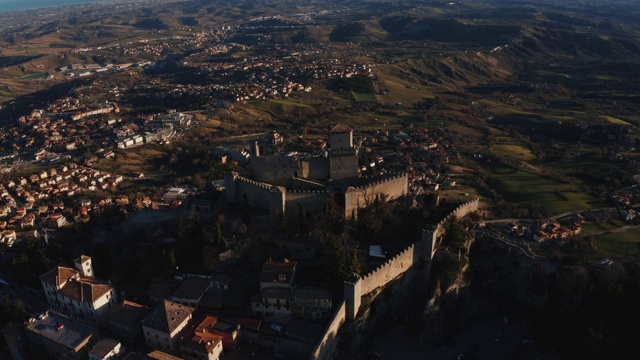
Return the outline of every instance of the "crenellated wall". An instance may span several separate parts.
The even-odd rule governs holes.
[[[331,322],[325,334],[310,357],[310,359],[330,359],[338,341],[336,334],[346,319],[355,320],[362,302],[361,297],[370,293],[381,287],[385,286],[424,259],[429,262],[434,258],[436,242],[444,230],[444,223],[453,216],[461,218],[479,209],[479,199],[474,199],[459,206],[435,226],[434,230],[424,230],[420,239],[392,258],[388,260],[382,265],[362,277],[358,276],[354,281],[344,283],[345,300]]]
[[[408,270],[422,258],[429,261],[433,259],[435,251],[434,251],[437,240],[444,230],[444,223],[453,216],[461,218],[472,212],[477,211],[479,206],[479,199],[474,199],[459,206],[440,222],[437,225],[433,231],[423,230],[423,234],[420,239],[392,258],[388,260],[382,265],[369,273],[360,277],[354,283],[345,283],[345,295],[353,293],[354,297],[362,296],[368,294],[377,288],[383,287],[391,281]],[[346,299],[347,306],[353,306],[353,308],[347,308],[347,313],[351,319],[355,318],[359,309],[359,302],[352,299]]]
[[[406,173],[389,175],[366,185],[358,187],[351,187],[346,191],[345,198],[345,217],[349,219],[353,214],[357,217],[357,209],[365,207],[371,204],[381,194],[386,195],[386,200],[394,200],[408,193],[408,177]]]
[[[246,200],[250,207],[260,209],[267,210],[273,215],[280,213],[284,213],[285,209],[285,203],[286,191],[284,188],[252,180],[241,176],[234,172],[232,172],[225,177],[225,191],[230,201],[234,201],[242,204]]]
[[[408,176],[405,172],[400,174],[393,174],[358,188],[358,189],[362,191],[363,196],[364,206],[368,205],[373,202],[378,194],[384,194],[387,196],[387,200],[391,200],[396,199],[408,193]]]
[[[384,263],[374,270],[359,279],[361,283],[361,292],[360,296],[370,293],[377,288],[385,285],[409,269],[415,263],[415,251],[414,253],[415,244],[413,244]]]

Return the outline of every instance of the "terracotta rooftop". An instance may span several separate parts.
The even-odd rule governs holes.
[[[67,281],[71,278],[75,278],[79,277],[79,271],[73,268],[62,266],[57,266],[44,274],[40,276],[40,279],[58,288]]]
[[[204,351],[207,353],[211,353],[216,346],[223,340],[222,336],[212,333],[210,330],[217,321],[217,317],[207,316],[206,318],[184,337],[183,345],[199,351]]]
[[[92,278],[82,277],[77,278],[67,282],[63,287],[59,289],[59,293],[82,302],[90,302],[92,303],[96,301],[113,289],[113,287],[109,284]]]
[[[290,286],[293,282],[297,262],[285,259],[282,263],[269,260],[263,264],[259,277],[260,283],[267,283],[261,285],[267,286],[270,284],[285,284]]]
[[[345,125],[339,124],[335,126],[330,130],[330,133],[338,133],[349,132],[353,131],[353,129]]]
[[[152,328],[165,333],[170,334],[184,322],[194,312],[194,308],[182,305],[168,300],[164,300],[163,304],[155,308],[148,316],[143,319],[142,324],[144,326]]]

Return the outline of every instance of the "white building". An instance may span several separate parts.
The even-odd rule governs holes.
[[[84,255],[74,261],[76,269],[60,265],[40,276],[41,282],[49,305],[65,313],[81,317],[90,322],[99,322],[108,311],[116,305],[115,289],[110,284],[94,278],[91,258]]]

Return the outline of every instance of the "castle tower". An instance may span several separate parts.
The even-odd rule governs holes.
[[[359,175],[357,151],[353,144],[353,129],[344,125],[339,124],[330,130],[330,151],[329,156],[330,174],[330,179],[334,181],[353,180],[357,179]]]
[[[79,270],[81,276],[94,278],[94,275],[91,257],[85,255],[81,255],[80,257],[74,260],[75,267]]]
[[[346,316],[347,320],[354,320],[357,316],[359,309],[361,305],[362,289],[362,281],[359,276],[355,276],[353,281],[344,281],[344,292]]]
[[[330,130],[329,137],[330,135],[330,148],[333,150],[347,150],[353,148],[353,129],[347,126],[340,124],[338,124]]]

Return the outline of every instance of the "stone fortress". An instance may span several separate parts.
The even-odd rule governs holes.
[[[251,179],[241,176],[234,171],[225,176],[225,195],[230,202],[246,203],[253,208],[267,210],[273,217],[290,212],[296,212],[299,207],[310,213],[320,213],[324,210],[328,201],[333,199],[348,220],[357,218],[357,211],[371,203],[378,197],[393,200],[408,193],[408,179],[406,174],[389,174],[371,179],[365,179],[359,176],[358,150],[353,141],[353,128],[338,124],[329,131],[329,150],[318,153],[283,152],[267,156],[262,156],[258,142],[254,143],[249,161]],[[283,141],[272,135],[272,141]]]
[[[330,360],[333,356],[340,338],[340,331],[347,322],[356,320],[361,313],[363,296],[380,293],[386,287],[397,281],[401,281],[402,277],[410,270],[420,266],[423,261],[426,266],[427,273],[430,273],[431,266],[442,240],[446,222],[452,218],[460,219],[479,210],[481,201],[477,198],[460,205],[456,208],[431,229],[423,229],[422,236],[415,242],[369,273],[354,277],[351,281],[344,282],[344,298],[325,330],[323,336],[309,356],[309,360]],[[397,292],[394,296],[400,296]]]

